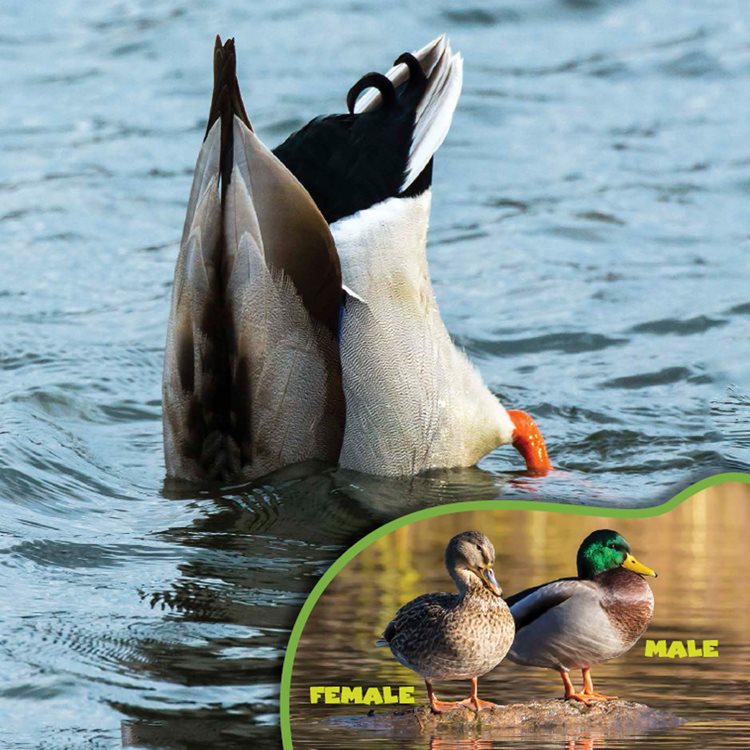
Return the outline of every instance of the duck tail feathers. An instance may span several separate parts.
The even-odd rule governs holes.
[[[386,75],[397,91],[404,83],[408,87],[421,89],[415,112],[415,119],[408,159],[401,187],[402,192],[407,191],[428,166],[432,158],[447,136],[461,92],[463,79],[463,59],[460,53],[454,53],[446,36],[442,35],[413,53],[406,53],[400,56]],[[367,112],[385,103],[384,87],[371,84],[370,88],[357,99],[353,107],[353,113]]]
[[[234,38],[227,39],[223,44],[218,34],[215,41],[213,66],[214,84],[206,131],[204,141],[218,119],[221,123],[221,142],[220,171],[222,179],[222,195],[224,195],[230,180],[233,164],[233,116],[237,116],[252,132],[252,127],[243,102],[236,74],[236,55]]]
[[[236,74],[236,55],[234,38],[227,39],[224,44],[217,34],[214,49],[214,85],[206,131],[207,136],[216,120],[225,115],[235,114],[252,130],[251,124],[244,106]],[[231,121],[231,117],[227,118]]]

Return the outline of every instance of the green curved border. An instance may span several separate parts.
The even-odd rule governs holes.
[[[312,590],[300,611],[291,633],[283,664],[280,688],[280,724],[283,750],[293,750],[290,717],[291,684],[293,665],[302,631],[317,601],[333,579],[352,559],[378,539],[395,530],[408,524],[426,519],[459,512],[494,510],[518,510],[541,511],[615,518],[647,518],[665,514],[699,492],[717,485],[730,482],[750,483],[750,474],[735,472],[727,472],[703,479],[691,485],[661,505],[634,509],[573,505],[548,502],[491,500],[459,502],[436,506],[414,512],[387,523],[365,536],[342,554],[326,571]]]

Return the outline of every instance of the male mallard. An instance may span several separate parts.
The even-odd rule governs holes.
[[[631,553],[628,542],[617,532],[607,529],[594,531],[582,541],[577,554],[578,577],[560,579],[525,590],[507,599],[516,627],[516,636],[508,655],[516,663],[559,670],[564,684],[566,699],[573,699],[588,704],[592,701],[616,699],[595,692],[590,672],[592,666],[622,655],[631,648],[645,631],[653,617],[654,600],[652,591],[642,576],[657,577],[654,571],[638,562]],[[568,673],[572,669],[581,669],[584,681],[583,690],[576,693]]]
[[[253,479],[293,463],[316,459],[365,473],[398,476],[413,475],[427,469],[470,466],[500,445],[511,443],[521,452],[529,469],[543,472],[550,468],[544,441],[532,419],[522,411],[506,411],[484,384],[479,373],[454,344],[439,314],[425,258],[433,157],[448,132],[462,85],[462,62],[442,36],[416,52],[401,55],[386,75],[371,72],[354,85],[347,98],[348,113],[316,118],[271,152],[256,136],[246,112],[237,80],[234,42],[217,40],[214,59],[214,89],[205,139],[198,157],[175,274],[163,376],[164,440],[168,476],[193,480]]]
[[[514,626],[510,610],[501,597],[502,592],[494,574],[495,549],[486,535],[475,531],[467,531],[452,537],[445,551],[445,565],[458,590],[459,594],[437,593],[424,594],[401,607],[375,646],[389,646],[393,654],[400,663],[419,674],[424,679],[432,711],[438,713],[464,705],[477,711],[495,705],[478,698],[477,680],[500,663],[505,656],[513,640]],[[459,702],[438,701],[431,686],[434,680],[471,680],[471,697]]]

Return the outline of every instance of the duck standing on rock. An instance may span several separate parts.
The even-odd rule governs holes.
[[[368,73],[348,92],[348,113],[316,118],[271,152],[253,131],[237,82],[234,40],[215,41],[214,88],[205,138],[199,153],[175,272],[163,377],[164,444],[168,476],[197,481],[252,480],[290,464],[314,459],[368,474],[408,477],[429,469],[471,466],[499,445],[514,444],[532,472],[545,473],[551,468],[544,441],[528,413],[505,409],[484,384],[477,370],[453,343],[439,313],[427,268],[426,249],[433,157],[448,132],[462,86],[462,61],[442,36],[416,52],[401,55],[387,74]]]
[[[516,635],[508,656],[511,661],[522,665],[544,667],[559,671],[563,681],[566,699],[579,701],[587,705],[594,701],[612,700],[618,698],[597,693],[594,689],[590,671],[593,666],[625,654],[641,637],[653,618],[654,600],[652,591],[643,576],[656,577],[656,573],[635,559],[626,540],[616,531],[604,529],[593,532],[582,541],[577,554],[578,577],[560,579],[525,590],[508,598],[507,602],[515,622]],[[569,675],[571,669],[582,669],[583,688],[579,693],[575,690]]]
[[[424,679],[432,712],[439,713],[464,706],[476,711],[496,705],[478,698],[478,678],[491,670],[501,662],[513,642],[514,632],[513,616],[502,598],[502,592],[494,573],[495,550],[487,536],[477,531],[467,531],[452,537],[445,551],[445,565],[458,590],[458,594],[440,593],[424,594],[402,606],[388,625],[375,646],[389,646],[396,659]],[[436,681],[471,680],[471,695],[463,701],[448,702],[437,700],[432,685]]]

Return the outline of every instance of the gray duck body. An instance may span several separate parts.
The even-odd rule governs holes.
[[[516,635],[508,657],[516,663],[565,671],[588,668],[620,656],[629,651],[643,634],[653,618],[654,608],[653,592],[647,582],[638,574],[622,568],[615,568],[600,573],[589,580],[574,578],[557,580],[519,593],[508,599],[516,624]]]

